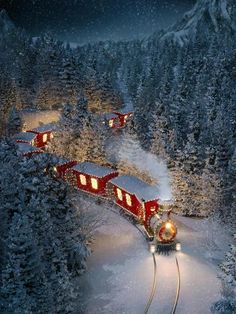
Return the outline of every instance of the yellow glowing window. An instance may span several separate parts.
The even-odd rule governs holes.
[[[109,126],[112,127],[113,127],[114,121],[113,120],[109,120]]]
[[[117,189],[117,193],[118,199],[122,201],[123,199],[122,191],[118,188]]]
[[[151,212],[154,212],[156,210],[155,206],[151,206],[150,209]]]
[[[126,194],[126,202],[128,206],[131,206],[132,204],[131,198],[129,194]]]
[[[80,182],[82,185],[86,185],[87,184],[86,177],[84,175],[80,174],[79,178],[80,176]]]
[[[53,133],[50,134],[50,139],[53,139],[54,137]]]
[[[47,142],[47,134],[43,134],[43,142]]]
[[[93,189],[98,189],[98,180],[94,178],[91,178],[91,184]]]

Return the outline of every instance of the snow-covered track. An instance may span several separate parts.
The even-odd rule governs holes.
[[[147,314],[151,305],[156,292],[157,282],[157,265],[156,260],[155,253],[152,254],[153,260],[153,266],[154,264],[153,273],[154,271],[153,276],[153,283],[150,295],[144,311],[144,314]]]
[[[180,292],[180,283],[181,285],[180,271],[179,264],[177,256],[175,256],[175,260],[177,269],[177,283],[176,292],[175,301],[172,309],[171,314],[175,314],[176,312],[176,310],[178,303]]]

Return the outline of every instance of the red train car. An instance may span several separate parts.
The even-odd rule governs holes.
[[[113,178],[118,176],[118,172],[116,170],[106,167],[101,166],[94,163],[88,162],[84,162],[76,165],[70,170],[73,176],[73,180],[72,184],[77,186],[79,190],[80,189],[89,193],[102,196],[106,196],[107,192],[106,188],[108,181]]]
[[[54,167],[54,172],[55,170],[56,176],[57,176],[65,180],[69,180],[68,179],[66,175],[69,169],[70,169],[76,165],[77,163],[78,162],[74,160],[72,161],[64,159],[61,159],[59,163],[59,164]]]
[[[44,147],[53,137],[53,126],[49,124],[50,125],[46,125],[46,124],[30,130],[27,130],[28,133],[34,133],[36,136],[36,146],[39,147]]]
[[[120,206],[136,217],[137,219],[142,220],[145,226],[148,227],[150,226],[150,220],[153,215],[157,214],[159,209],[158,202],[158,196],[159,194],[157,188],[149,185],[137,178],[129,175],[125,175],[114,178],[110,182],[110,187],[113,191],[113,194],[115,198],[115,202]]]
[[[14,137],[17,143],[26,143],[33,146],[38,146],[36,145],[37,143],[37,138],[36,134],[25,132],[21,132],[17,134]]]
[[[19,142],[17,144],[18,147],[18,151],[21,156],[26,157],[32,157],[33,155],[43,153],[43,151],[38,148],[31,145],[27,143]]]
[[[121,125],[121,120],[119,116],[117,114],[113,113],[108,113],[106,114],[105,115],[105,120],[109,127],[114,129],[118,129],[123,127],[122,123]]]
[[[116,111],[112,113],[116,114],[119,118],[121,127],[124,127],[126,124],[127,120],[131,118],[133,116],[133,112],[121,112],[123,111],[117,112]]]

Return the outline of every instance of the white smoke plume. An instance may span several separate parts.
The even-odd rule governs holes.
[[[159,183],[157,187],[159,194],[161,200],[168,200],[172,199],[172,194],[170,182],[170,178],[168,172],[167,166],[165,162],[151,153],[143,150],[140,145],[139,142],[132,139],[128,136],[124,136],[117,141],[115,145],[117,151],[115,156],[112,157],[117,161],[122,162],[122,161],[127,162],[136,167],[140,170],[145,172],[156,181]],[[109,152],[114,151],[112,148]]]

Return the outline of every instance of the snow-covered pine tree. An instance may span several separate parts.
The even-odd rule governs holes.
[[[230,248],[229,252],[226,253],[226,257],[225,261],[220,264],[221,273],[220,276],[222,280],[222,299],[213,304],[212,308],[211,309],[213,314],[228,314],[235,313],[236,311],[236,247],[235,242],[236,238],[236,234],[233,235],[234,241],[231,245],[230,243]]]
[[[0,198],[0,271],[4,264],[7,252],[6,245],[6,239],[8,235],[9,225],[16,208],[18,207],[20,202],[18,197],[17,186],[16,173],[18,173],[20,158],[17,156],[15,143],[10,141],[0,140],[0,185],[1,189]]]
[[[7,130],[8,136],[12,136],[17,133],[21,131],[22,127],[22,123],[20,115],[18,111],[15,107],[13,107],[10,112],[9,115],[7,127]]]
[[[43,266],[41,259],[41,252],[38,246],[32,229],[28,217],[23,213],[25,209],[22,207],[22,213],[15,213],[12,220],[6,245],[7,253],[6,265],[2,272],[1,298],[2,308],[1,313],[8,314],[16,314],[20,313],[24,314],[33,313],[45,313],[46,311],[53,312],[52,301],[52,294],[45,276]]]

